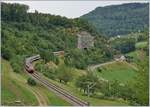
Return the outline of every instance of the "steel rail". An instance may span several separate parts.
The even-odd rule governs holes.
[[[54,83],[51,82],[41,77],[37,72],[37,71],[32,72],[34,73],[29,73],[29,72],[27,73],[31,75],[29,76],[31,76],[35,79],[36,79],[52,91],[55,91],[55,94],[57,92],[58,93],[62,96],[66,98],[71,101],[72,104],[78,106],[88,106],[90,105],[86,102],[82,100],[67,92],[66,90],[59,86],[54,84]],[[32,66],[32,62],[41,58],[40,57],[39,55],[35,55],[37,56],[33,56],[28,58],[27,59],[25,63],[25,66]],[[25,70],[28,71],[27,69]]]
[[[69,94],[65,92],[59,88],[54,86],[54,85],[39,77],[33,73],[32,76],[38,80],[42,83],[44,84],[42,85],[45,85],[49,88],[64,96],[66,98],[67,98],[72,101],[75,105],[80,106],[87,106],[88,104],[87,103],[80,100],[72,95]]]

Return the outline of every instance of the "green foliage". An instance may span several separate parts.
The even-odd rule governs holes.
[[[16,4],[10,4],[2,3],[1,7],[2,5],[2,10],[1,8],[2,12],[1,10],[2,20],[11,21],[11,20],[16,21],[20,21],[18,22],[22,21],[26,21],[28,19],[27,16],[27,10],[30,8],[26,5],[22,5],[14,3]],[[8,15],[9,14],[11,15]]]
[[[131,99],[134,92],[132,91],[130,87],[126,84],[120,83],[119,81],[115,80],[113,81],[105,82],[104,81],[100,90],[105,96],[106,97],[121,98],[126,99],[124,100],[128,100]]]
[[[71,81],[72,81],[73,77],[72,69],[64,65],[59,65],[58,68],[50,67],[44,63],[38,63],[35,65],[35,69],[40,72],[42,73],[47,77],[54,80],[58,79],[61,83],[62,81],[66,84]]]
[[[42,73],[44,73],[42,74],[49,78],[55,80],[56,78],[56,68],[50,68],[46,65],[45,64],[44,62],[39,62],[41,63],[36,63],[35,68],[36,70]]]
[[[144,30],[144,27],[148,27],[149,17],[149,4],[147,3],[128,3],[130,4],[113,5],[111,6],[99,7],[87,14],[82,16],[81,18],[86,19],[92,24],[95,26],[98,32],[102,32],[103,33],[107,36],[115,36],[119,35],[128,34],[132,32],[138,32],[139,30],[142,31]]]
[[[119,88],[118,81],[111,81],[113,82],[106,83],[106,85],[102,87],[101,92],[103,92],[104,95],[110,97],[111,96],[116,97],[114,96],[118,96]]]
[[[121,51],[123,53],[127,53],[135,50],[135,40],[130,38],[131,39],[125,38],[117,38],[119,39],[112,40],[111,43],[112,47],[118,50],[119,51]]]
[[[83,75],[79,77],[76,81],[76,87],[81,88],[79,89],[84,90],[84,93],[91,94],[93,94],[100,86],[101,85],[100,82],[99,82],[97,77],[90,71],[85,75]]]
[[[11,60],[11,58],[15,58],[16,55],[21,57],[23,58],[34,55],[35,54],[40,54],[42,58],[45,62],[46,63],[51,60],[57,64],[59,64],[59,59],[55,56],[54,56],[52,52],[57,51],[64,50],[66,55],[65,56],[65,61],[66,65],[70,65],[76,67],[76,68],[85,69],[89,64],[93,64],[101,62],[104,62],[112,58],[112,49],[107,47],[103,44],[107,43],[107,40],[97,33],[91,25],[86,21],[78,18],[76,19],[68,19],[64,17],[56,16],[48,14],[44,14],[36,12],[34,13],[28,13],[26,12],[27,10],[25,5],[14,4],[10,4],[2,3],[2,57],[3,57],[8,60]],[[77,32],[81,32],[79,31],[87,31],[92,34],[91,35],[95,36],[95,47],[92,49],[84,50],[80,50],[76,49],[77,45]],[[21,20],[22,16],[23,16],[22,12],[27,14],[26,15],[26,19],[28,20]],[[17,11],[17,14],[7,11],[8,10],[13,10]],[[21,12],[17,9],[21,8],[22,7]],[[14,16],[19,18],[17,19],[13,18]],[[15,64],[17,66],[21,66],[16,64]]]
[[[45,63],[46,63],[52,59],[53,56],[54,58],[54,56],[51,52],[44,50],[40,50],[40,55],[43,60],[44,58]]]
[[[73,50],[67,51],[65,55],[65,60],[64,61],[66,65],[72,66],[77,68],[82,69],[86,68],[87,66],[84,61],[84,55],[81,50],[77,49],[75,49]]]
[[[51,68],[45,70],[47,71],[42,73],[44,74],[44,75],[49,78],[55,80],[57,77],[56,73],[56,69],[54,68],[49,69]]]
[[[49,57],[50,57],[51,62],[52,60],[57,66],[59,63],[59,58],[56,56],[51,52]]]
[[[10,62],[11,65],[13,69],[13,71],[19,73],[19,72],[23,72],[24,68],[22,67],[24,67],[23,63],[23,59],[19,56],[15,56],[17,57],[11,59]]]
[[[142,60],[142,64],[140,60],[139,63],[139,65],[138,63],[139,69],[138,74],[136,78],[135,79],[134,87],[133,90],[135,90],[135,95],[136,101],[138,104],[145,105],[149,105],[149,65],[148,67],[149,63],[149,62],[147,58],[146,59],[144,58],[140,59]]]
[[[27,81],[28,84],[34,86],[36,85],[36,83],[34,79],[30,78],[28,78]]]
[[[102,71],[101,67],[98,67],[97,70],[98,72],[102,72]]]
[[[65,55],[65,59],[64,61],[66,65],[78,68],[79,69],[84,69],[89,65],[93,64],[102,63],[111,59],[112,57],[111,53],[110,55],[107,54],[108,50],[105,48],[106,49],[99,48],[101,49],[97,48],[94,48],[94,47],[86,50],[73,49],[75,50],[68,50]]]
[[[56,71],[57,75],[56,73],[57,77],[56,75],[57,79],[59,79],[60,82],[62,82],[62,81],[66,84],[72,80],[73,78],[73,76],[72,69],[64,65],[60,65]]]
[[[136,49],[145,49],[146,47],[147,45],[148,47],[148,43],[144,41],[143,42],[139,42],[135,44]]]
[[[11,52],[12,51],[7,48],[3,47],[2,46],[1,52],[2,50],[2,57],[7,60],[10,60],[12,56]]]
[[[147,28],[145,28],[143,32],[138,36],[138,42],[144,41],[148,40],[149,36],[149,31],[148,33],[149,29]]]
[[[107,82],[102,82],[102,85],[100,89],[100,92],[102,92],[106,98],[124,98],[122,99],[127,100],[133,103],[135,98],[134,96],[135,94],[135,92],[136,91],[132,90],[132,86],[127,84],[120,83],[119,81],[115,80]]]
[[[149,82],[149,78],[148,65],[148,61],[147,56],[146,56],[142,54],[142,58],[140,57],[141,58],[138,62],[138,66],[139,70],[137,71],[136,78],[135,76],[132,80],[128,81],[130,82],[122,83],[118,81],[114,81],[102,82],[101,84],[101,88],[99,88],[99,91],[103,93],[106,96],[104,97],[122,98],[129,101],[131,105],[145,105],[145,106],[149,104],[149,87],[148,89],[149,85],[148,86]]]

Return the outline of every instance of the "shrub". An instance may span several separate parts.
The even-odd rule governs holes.
[[[102,70],[99,66],[97,69],[98,72],[102,72]]]
[[[54,71],[57,71],[53,68],[50,69],[49,67],[46,71],[45,69],[45,72],[43,72],[44,75],[49,78],[55,80],[56,78],[56,72]]]
[[[28,78],[27,83],[32,86],[35,86],[36,84],[35,80],[31,78]]]
[[[57,80],[58,78],[61,83],[62,81],[66,84],[71,81],[73,80],[73,76],[72,69],[64,65],[60,65],[56,71],[57,75],[56,73],[57,77]]]

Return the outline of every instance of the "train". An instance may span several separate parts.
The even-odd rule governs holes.
[[[71,100],[72,103],[80,106],[89,106],[89,103],[87,102],[85,102],[74,96],[73,95],[66,91],[62,88],[58,86],[53,83],[52,83],[47,80],[43,78],[41,78],[41,77],[38,73],[34,73],[35,71],[34,66],[32,64],[33,62],[40,59],[41,58],[40,55],[36,55],[25,59],[25,67],[26,71],[30,73],[33,77],[41,82],[41,83],[47,87],[49,88],[47,89],[51,89],[51,91],[57,92],[58,95],[58,92],[61,96],[65,97],[70,100]]]
[[[32,62],[40,59],[41,58],[40,55],[36,55],[25,59],[25,67],[26,71],[30,72],[28,73],[33,73],[35,70],[33,64],[32,66]]]

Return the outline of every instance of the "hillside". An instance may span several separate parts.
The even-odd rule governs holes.
[[[114,5],[102,7],[98,7],[94,10],[86,14],[81,17],[82,19],[86,19],[96,27],[97,31],[104,33],[107,36],[114,36],[127,34],[132,32],[143,31],[144,28],[147,27],[148,27],[149,19],[149,4],[147,3],[128,3],[130,4]]]
[[[49,105],[53,105],[57,106],[62,105],[67,106],[65,105],[70,105],[70,104],[57,96],[41,85],[39,84],[35,86],[34,87],[27,84],[27,80],[28,76],[24,73],[20,74],[13,72],[13,70],[9,62],[5,60],[2,59],[2,88],[1,93],[2,91],[1,97],[2,101],[2,105],[14,106],[18,105],[23,106],[31,105],[29,106],[41,106],[45,105],[45,106]]]
[[[38,102],[34,94],[33,95],[33,91],[30,86],[30,89],[28,85],[28,87],[22,86],[24,85],[20,83],[24,82],[24,78],[21,78],[13,72],[13,71],[10,65],[7,61],[3,60],[2,61],[2,91],[1,89],[2,94],[1,99],[2,97],[2,105],[37,105],[38,103]],[[21,82],[19,82],[14,78],[17,78],[21,80]],[[16,101],[20,101],[19,103],[15,103]],[[25,86],[25,83],[24,84]],[[27,94],[24,94],[25,93]]]
[[[79,69],[70,68],[70,69],[67,66],[63,66],[63,69],[62,69],[62,65],[64,65],[64,62],[63,62],[63,57],[60,58],[59,60],[61,60],[61,63],[59,63],[59,65],[57,65],[57,67],[59,69],[59,71],[56,70],[56,66],[54,66],[52,67],[52,66],[48,65],[49,66],[49,69],[47,68],[47,70],[43,70],[44,69],[44,66],[48,66],[43,63],[42,63],[43,61],[38,61],[35,63],[35,68],[38,69],[38,72],[40,72],[43,73],[43,75],[40,75],[47,80],[67,90],[66,91],[70,92],[70,94],[74,95],[81,99],[85,101],[90,102],[90,105],[92,105],[92,106],[109,106],[110,104],[112,106],[122,105],[122,106],[129,105],[129,102],[122,99],[121,99],[120,100],[116,98],[117,99],[111,100],[111,99],[108,99],[106,98],[106,99],[100,98],[104,96],[102,94],[99,94],[100,92],[95,92],[94,96],[91,97],[89,98],[83,93],[83,90],[80,89],[80,90],[76,87],[76,82],[78,79],[87,74],[87,71],[86,70],[79,70]],[[72,79],[72,80],[66,83],[64,83],[63,79],[61,83],[58,77],[57,77],[57,73],[56,72],[59,72],[60,73],[60,72],[64,72],[64,69],[66,70],[66,72],[68,72],[68,74],[65,75],[65,78],[68,78],[68,74],[69,74],[69,77],[71,77]],[[40,64],[40,66],[43,66],[43,67],[41,67],[39,68],[39,64]],[[124,67],[122,70],[125,68],[127,68],[127,67]],[[69,69],[69,72],[67,71],[67,69]],[[133,69],[129,67],[129,69]],[[70,74],[69,72],[71,72]],[[56,75],[54,76],[54,74]],[[40,68],[43,68],[43,69]],[[127,78],[126,81],[127,81]],[[118,72],[119,73],[119,71]],[[45,75],[45,74],[47,74]],[[66,68],[67,67],[67,68]],[[60,68],[61,68],[61,69]],[[116,68],[117,69],[117,68]],[[41,69],[41,70],[40,69]],[[60,75],[59,75],[60,76]]]
[[[108,59],[112,57],[112,55],[110,55],[111,47],[107,48],[107,40],[94,30],[94,28],[86,21],[79,19],[67,19],[66,17],[56,16],[48,14],[38,13],[37,11],[34,13],[29,13],[26,11],[30,8],[28,6],[19,4],[10,4],[2,3],[2,10],[1,14],[2,18],[2,33],[2,57],[5,59],[10,61],[15,72],[19,72],[22,68],[20,68],[23,63],[24,58],[28,56],[31,56],[36,54],[40,54],[40,55],[48,60],[56,60],[58,59],[53,57],[56,57],[51,52],[63,50],[69,54],[75,51],[79,52],[78,53],[78,57],[80,55],[80,59],[84,59],[84,61],[79,62],[75,62],[76,60],[75,58],[77,55],[72,56],[73,62],[74,63],[78,63],[78,65],[76,64],[76,67],[84,69],[88,64],[93,63],[91,62],[98,63],[102,58],[101,63],[105,60],[110,60]],[[82,31],[86,31],[90,33],[95,39],[95,43],[93,49],[88,49],[88,55],[86,50],[80,51],[82,50],[77,49],[77,33],[81,32]],[[96,56],[92,55],[92,51],[93,52],[101,54],[101,56]],[[69,60],[66,56],[66,62]],[[88,57],[89,54],[92,57]],[[84,63],[82,64],[79,63]]]
[[[69,19],[65,17],[42,13],[36,11],[32,13],[28,12],[29,7],[26,5],[18,4],[1,3],[1,23],[2,27],[1,34],[1,41],[2,47],[1,51],[2,59],[2,105],[41,105],[64,106],[73,105],[72,101],[79,105],[102,106],[137,105],[148,105],[149,100],[148,95],[148,56],[148,36],[149,32],[146,28],[144,32],[139,32],[127,34],[129,36],[120,36],[108,38],[104,36],[100,32],[96,31],[94,26],[84,19],[81,18]],[[92,66],[101,65],[106,65],[95,70],[89,69],[87,68],[92,65]],[[73,97],[75,96],[88,103],[80,104],[82,102]],[[127,6],[130,4],[125,4],[127,9],[131,6]],[[138,29],[139,25],[138,24],[134,26]],[[114,31],[118,33],[114,25]],[[70,97],[69,93],[74,95]],[[114,9],[112,13],[113,13],[117,10]],[[140,20],[136,16],[135,19]],[[25,71],[25,67],[29,75]],[[59,91],[58,95],[55,91]],[[122,56],[125,59],[121,60]],[[40,84],[38,80],[42,81]],[[116,62],[111,64],[110,62]],[[107,11],[108,6],[105,10]],[[67,99],[64,98],[66,95]]]
[[[120,62],[115,61],[109,64],[104,65],[98,68],[99,69],[101,69],[101,71],[98,71],[98,70],[95,72],[98,76],[108,80],[117,80],[124,83],[132,80],[136,75],[137,68],[129,63],[125,62],[126,61]]]

